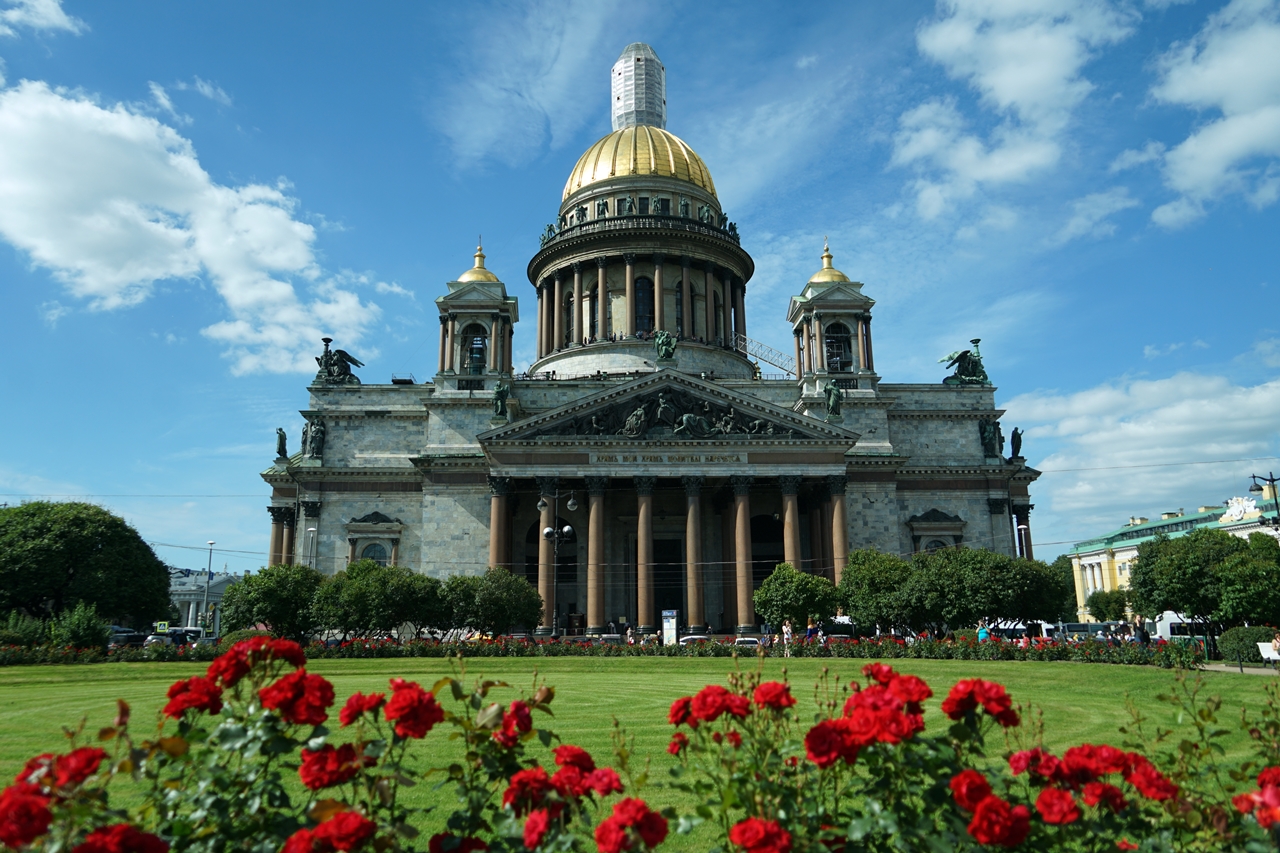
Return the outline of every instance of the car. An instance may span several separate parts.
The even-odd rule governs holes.
[[[169,646],[174,644],[171,636],[167,633],[154,633],[147,636],[144,641],[143,645],[147,648],[155,646]]]
[[[148,637],[145,634],[126,629],[112,633],[108,643],[109,649],[135,648],[141,648]]]
[[[757,647],[761,644],[759,638],[755,637],[739,636],[734,641],[735,646],[752,647]]]
[[[698,642],[708,642],[712,639],[709,636],[700,634],[690,634],[679,637],[678,643],[682,646]]]

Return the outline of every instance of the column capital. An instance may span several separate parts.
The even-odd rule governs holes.
[[[449,320],[449,315],[446,313],[442,313],[439,317],[440,322],[441,326],[445,326]]]
[[[554,272],[552,277],[555,283],[558,284],[562,283],[563,279],[563,273],[561,269],[557,268]]]
[[[654,253],[652,256],[653,263],[657,266],[661,266],[665,261],[665,255],[662,253]]]
[[[744,496],[749,494],[750,488],[754,481],[754,477],[742,475],[734,475],[730,477],[731,486],[735,496]]]
[[[540,496],[554,497],[558,487],[558,477],[537,477],[536,480]]]
[[[842,474],[840,475],[830,475],[825,478],[830,495],[844,495],[847,490],[847,476]]]
[[[625,264],[629,266],[634,266],[637,258],[636,254],[632,253],[625,253],[623,256]]]
[[[1028,513],[1035,508],[1035,505],[1030,503],[1014,503],[1012,506],[1012,510],[1016,513],[1021,513],[1025,514]]]
[[[690,268],[693,262],[690,256],[682,255],[680,260],[681,266],[686,269]]]
[[[321,505],[320,501],[301,501],[300,504],[305,517],[310,518],[319,518]]]
[[[633,477],[633,480],[637,495],[644,496],[651,496],[657,481],[657,477],[647,476]]]
[[[582,263],[574,261],[570,266],[575,275],[580,274],[582,270]]]
[[[783,495],[798,495],[799,487],[802,477],[798,475],[783,475],[778,477],[780,490]]]
[[[511,477],[501,476],[489,475],[487,479],[489,488],[493,496],[504,497],[510,494],[511,481]]]
[[[268,506],[266,509],[270,515],[273,523],[288,524],[292,524],[294,517],[294,511],[293,507],[283,506]]]
[[[992,515],[1002,515],[1006,512],[1009,502],[1007,498],[988,498],[989,513]]]
[[[606,493],[609,481],[609,477],[597,476],[589,476],[585,478],[588,494],[592,496],[602,496]]]
[[[687,497],[698,497],[701,492],[705,479],[702,475],[690,475],[681,477]]]
[[[602,256],[596,258],[595,261],[599,269],[603,269],[607,267],[609,262],[607,257]]]
[[[354,537],[349,537],[347,540],[349,546],[354,547],[358,543],[358,539]]]

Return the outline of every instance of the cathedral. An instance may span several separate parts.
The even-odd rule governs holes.
[[[261,475],[271,489],[270,562],[309,563],[329,575],[364,557],[440,577],[504,566],[535,584],[546,606],[539,633],[597,634],[626,625],[653,632],[667,610],[690,632],[756,632],[752,593],[779,562],[838,581],[850,549],[874,548],[899,555],[961,544],[1031,557],[1029,485],[1040,475],[1017,452],[1005,458],[999,416],[977,345],[954,356],[955,373],[936,384],[892,384],[877,373],[872,334],[873,299],[837,267],[827,246],[815,273],[797,273],[785,320],[793,331],[794,351],[781,352],[750,337],[744,305],[755,264],[721,206],[710,170],[688,144],[666,129],[665,69],[651,46],[632,43],[611,68],[612,132],[590,146],[569,172],[556,217],[526,267],[537,357],[523,374],[513,371],[512,347],[520,300],[486,264],[483,250],[439,299],[438,370],[428,384],[394,376],[384,385],[358,379],[359,361],[326,341],[309,394],[302,450],[288,456],[282,434],[275,463]]]

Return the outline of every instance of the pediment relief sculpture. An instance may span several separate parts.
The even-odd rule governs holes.
[[[796,429],[780,420],[763,416],[759,413],[740,411],[731,404],[716,403],[668,386],[621,400],[607,406],[555,421],[519,437],[528,438],[544,436],[607,436],[651,440],[715,439],[724,437],[789,439],[798,437]]]

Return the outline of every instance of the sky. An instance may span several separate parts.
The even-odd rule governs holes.
[[[191,4],[0,0],[0,334],[10,367],[0,372],[0,502],[84,498],[125,516],[176,567],[215,566],[243,573],[266,560],[268,491],[258,475],[273,460],[276,427],[285,427],[295,448],[321,335],[363,360],[365,381],[435,374],[438,336],[433,300],[467,267],[481,234],[489,264],[531,315],[534,293],[523,273],[578,155],[609,130],[609,68],[628,42],[651,43],[667,68],[668,126],[708,162],[721,200],[757,264],[745,298],[752,336],[790,353],[785,306],[819,266],[824,236],[841,268],[874,299],[876,366],[885,382],[938,382],[946,373],[937,360],[978,337],[1007,433],[1022,427],[1027,462],[1045,473],[1033,487],[1036,556],[1049,557],[1128,520],[1247,494],[1250,474],[1280,470],[1280,1],[966,0],[831,3],[557,2],[318,4],[300,2]],[[516,369],[532,360],[534,330],[531,320],[516,327]]]

